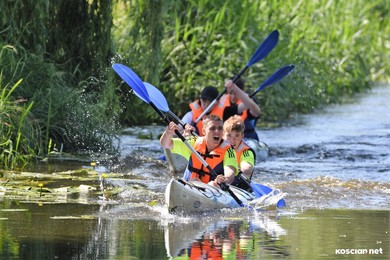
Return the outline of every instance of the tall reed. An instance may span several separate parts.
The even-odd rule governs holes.
[[[22,97],[35,104],[30,111],[34,116],[34,120],[41,132],[39,146],[34,147],[35,155],[46,155],[48,146],[50,141],[58,147],[64,143],[64,151],[115,152],[115,149],[110,141],[115,137],[118,100],[115,92],[116,88],[112,85],[106,83],[109,76],[107,69],[111,55],[111,1],[102,2],[98,0],[90,1],[34,1],[19,0],[14,2],[4,1],[0,3],[0,46],[0,61],[4,82],[15,83],[18,79],[23,78],[23,83],[13,92],[12,97]],[[92,84],[83,84],[92,78],[98,79]],[[87,116],[75,118],[71,115],[85,115]],[[27,14],[26,9],[30,10]]]
[[[385,1],[376,0],[372,1],[335,1],[331,0],[269,1],[254,0],[240,1],[228,1],[194,0],[192,1],[173,1],[165,6],[166,14],[161,22],[164,26],[164,37],[161,43],[162,60],[158,85],[167,96],[169,103],[176,103],[175,112],[181,115],[188,110],[188,103],[195,98],[204,86],[215,85],[222,91],[224,81],[241,69],[264,38],[273,30],[277,29],[280,33],[279,43],[269,56],[249,70],[244,76],[249,86],[256,88],[276,69],[293,62],[296,66],[295,71],[285,79],[255,96],[263,108],[263,121],[277,121],[286,119],[295,113],[307,113],[327,104],[341,101],[345,97],[369,89],[373,81],[388,80],[390,75],[389,46],[389,4]],[[137,20],[137,15],[143,15],[144,1],[124,1],[131,4],[128,9],[121,9],[123,15],[115,19],[116,29],[113,34],[121,43],[118,54],[143,77],[150,72],[147,64],[142,63],[154,54],[147,43],[147,35],[153,32],[148,29],[149,19]],[[137,33],[137,37],[128,37],[131,30]],[[137,56],[130,56],[136,48]]]
[[[39,146],[40,142],[39,135],[39,130],[34,123],[32,116],[30,112],[33,102],[28,103],[23,98],[17,99],[12,98],[12,94],[22,81],[21,79],[11,87],[7,85],[3,86],[1,80],[2,76],[0,73],[0,164],[2,168],[9,169],[14,169],[18,167],[22,168],[33,157],[35,153],[34,149]]]

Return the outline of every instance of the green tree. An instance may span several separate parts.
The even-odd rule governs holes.
[[[79,150],[105,152],[113,150],[112,141],[117,128],[117,117],[119,110],[116,90],[113,84],[108,84],[109,75],[108,69],[112,55],[111,37],[112,17],[112,1],[78,1],[74,0],[48,1],[37,1],[19,0],[0,2],[1,23],[0,46],[9,50],[0,57],[2,61],[2,73],[5,82],[15,83],[20,77],[24,79],[20,87],[15,90],[14,96],[22,97],[35,104],[31,110],[42,133],[42,140],[43,146],[36,145],[35,154],[45,154],[48,148],[49,143],[64,144],[65,150],[80,151]]]

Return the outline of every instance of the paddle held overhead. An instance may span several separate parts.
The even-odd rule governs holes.
[[[275,30],[268,35],[268,36],[258,48],[252,56],[248,63],[246,65],[238,74],[233,77],[232,81],[235,83],[236,81],[249,67],[258,62],[267,56],[273,49],[276,45],[278,41],[279,35],[279,31]],[[226,87],[210,104],[196,120],[195,123],[196,124],[212,109],[217,101],[227,92]]]

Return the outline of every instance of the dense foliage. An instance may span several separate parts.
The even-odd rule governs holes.
[[[113,85],[107,83],[107,69],[110,65],[109,59],[112,55],[110,30],[112,22],[111,13],[111,4],[104,1],[34,1],[19,0],[17,1],[0,1],[0,11],[1,15],[0,24],[0,65],[1,91],[9,91],[10,86],[23,79],[19,86],[13,90],[12,96],[8,97],[8,101],[22,98],[28,105],[28,116],[23,123],[27,125],[32,124],[38,128],[40,134],[28,143],[29,149],[14,150],[15,153],[42,156],[54,149],[63,146],[64,150],[90,152],[114,152],[112,145],[113,134],[118,127],[116,118],[119,112],[118,100]],[[20,134],[24,138],[29,137],[32,133],[27,129]],[[0,124],[5,124],[4,118],[0,118]],[[0,146],[0,154],[5,152]],[[8,107],[12,114],[13,109]]]
[[[224,81],[242,69],[258,46],[271,31],[277,29],[280,33],[279,43],[269,56],[254,66],[243,76],[251,88],[255,89],[278,68],[292,63],[296,65],[294,73],[281,82],[259,93],[256,97],[263,109],[262,122],[277,122],[285,119],[295,113],[306,113],[326,104],[340,101],[344,97],[369,88],[373,81],[386,80],[389,73],[389,41],[386,37],[389,33],[389,4],[382,1],[288,1],[262,1],[254,0],[246,1],[199,0],[195,1],[164,1],[160,11],[165,11],[164,28],[164,36],[160,46],[154,51],[149,36],[161,34],[161,28],[146,25],[161,20],[161,14],[150,14],[152,9],[148,6],[157,1],[140,1],[128,1],[126,6],[119,2],[119,9],[123,11],[119,16],[114,16],[115,29],[113,34],[116,51],[124,60],[118,60],[133,68],[142,78],[161,88],[171,104],[175,104],[174,112],[182,116],[188,109],[188,103],[197,97],[201,89],[207,85],[215,85],[222,91]],[[122,116],[131,115],[127,122],[146,122],[136,117],[137,107],[125,106],[130,111]],[[159,61],[161,65],[158,79],[149,75]],[[160,47],[163,53],[161,62],[158,56]],[[148,119],[156,118],[151,110]],[[147,47],[141,47],[143,40]],[[135,21],[134,17],[143,17]]]
[[[2,132],[1,140],[10,140],[14,143],[29,139],[27,143],[12,152],[21,155],[43,155],[62,144],[67,151],[112,152],[112,140],[120,126],[147,124],[161,122],[154,112],[139,101],[111,70],[111,63],[116,62],[128,65],[143,79],[159,87],[167,98],[173,112],[180,116],[187,111],[189,102],[195,98],[205,85],[215,85],[222,91],[224,81],[243,68],[255,50],[268,34],[276,28],[280,33],[279,44],[265,59],[251,67],[244,77],[251,89],[255,89],[278,68],[292,63],[296,65],[294,72],[282,81],[260,92],[256,97],[263,110],[262,122],[279,122],[296,113],[306,113],[327,104],[340,101],[344,97],[370,88],[373,81],[388,80],[389,70],[389,18],[390,4],[386,1],[334,1],[330,0],[272,1],[250,0],[240,1],[204,0],[179,1],[167,0],[123,0],[113,1],[91,0],[66,0],[48,1],[13,0],[0,2],[0,63],[1,93],[7,93],[4,111],[23,111],[14,113],[13,127]],[[9,124],[2,115],[0,119],[0,126]],[[0,147],[0,154],[7,152],[6,148]],[[14,164],[5,163],[1,163],[12,168]]]

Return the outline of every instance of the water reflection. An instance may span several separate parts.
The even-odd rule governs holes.
[[[181,257],[187,257],[190,259],[253,259],[257,257],[260,251],[265,251],[269,254],[284,256],[288,255],[288,249],[275,243],[281,235],[286,235],[286,231],[276,222],[265,216],[258,216],[253,219],[241,220],[231,220],[205,221],[183,224],[171,223],[165,227],[165,243],[168,256],[178,260]]]
[[[96,229],[95,225],[96,221],[92,216],[96,210],[96,206],[76,204],[50,204],[46,205],[34,204],[26,204],[13,201],[4,201],[0,207],[0,241],[2,241],[2,250],[0,253],[0,259],[56,259],[54,258],[71,259],[74,255],[87,256],[86,246],[90,239],[89,234]],[[71,214],[76,212],[80,212],[76,215]]]
[[[390,211],[381,210],[309,210],[297,213],[285,212],[256,212],[248,210],[229,210],[193,216],[183,217],[168,215],[160,210],[149,211],[148,216],[133,212],[143,210],[129,205],[118,210],[119,205],[53,204],[34,204],[5,201],[0,201],[0,238],[1,244],[0,259],[171,259],[193,259],[195,255],[215,256],[221,259],[273,259],[277,258],[298,259],[339,259],[346,256],[336,254],[348,249],[372,249],[371,254],[366,259],[389,259]]]

